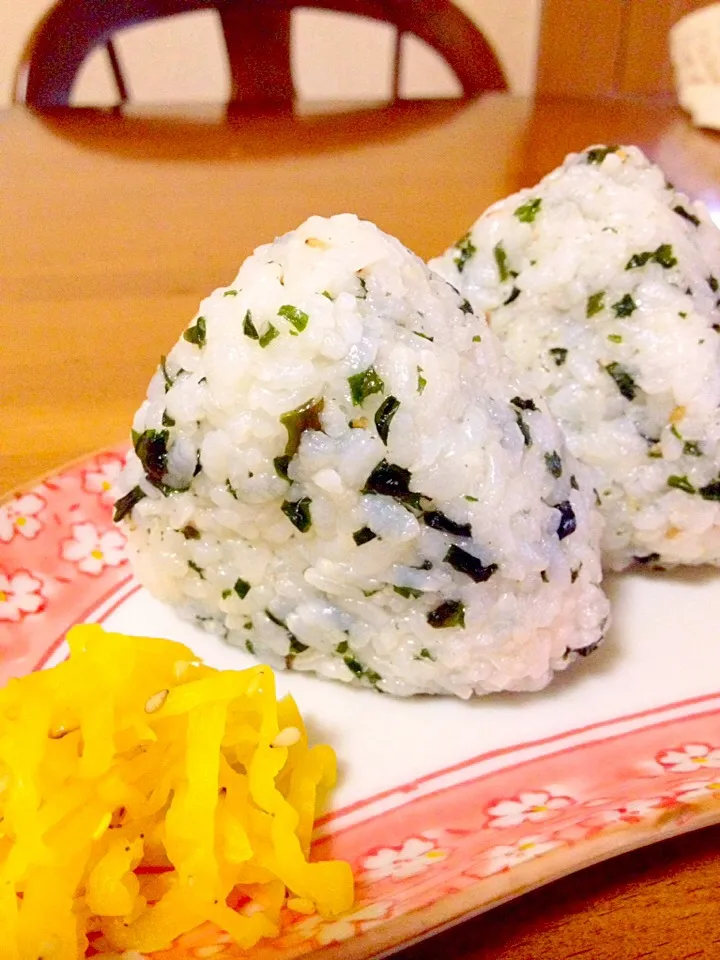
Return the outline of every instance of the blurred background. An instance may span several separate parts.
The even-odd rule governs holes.
[[[134,103],[163,103],[222,102],[228,99],[230,80],[219,17],[215,11],[206,10],[140,25],[120,32],[114,40]],[[292,29],[293,76],[300,101],[310,103],[329,99],[348,101],[377,101],[389,97],[395,29],[386,24],[330,11],[301,9],[293,12]],[[542,0],[456,0],[458,5],[478,26],[495,49],[512,92],[530,94],[534,85]],[[53,0],[0,0],[0,109],[11,102],[15,73],[24,47],[38,21],[53,4]],[[460,93],[459,83],[441,56],[421,40],[405,34],[400,89],[403,97],[433,98],[454,97]],[[118,98],[107,56],[99,49],[85,63],[73,90],[74,105],[113,105]]]
[[[706,0],[453,0],[491,44],[511,92],[517,95],[635,98],[670,97],[674,91],[667,38],[672,27],[686,15],[708,5]],[[218,12],[209,9],[149,22],[120,31],[114,38],[115,50],[128,86],[129,98],[136,104],[221,103],[229,99],[230,75]],[[325,101],[380,102],[391,98],[395,29],[391,24],[321,9],[299,9],[292,12],[292,71],[298,102],[309,104]],[[14,82],[23,52],[35,26],[53,5],[53,0],[0,0],[0,109],[22,97],[22,84],[17,91]],[[463,90],[441,54],[408,32],[402,36],[402,66],[398,92],[402,98],[444,98],[459,96]],[[119,100],[107,51],[98,49],[84,63],[73,88],[72,103],[81,106],[112,106]],[[707,33],[706,23],[698,21],[698,32]],[[424,3],[416,3],[419,17]]]

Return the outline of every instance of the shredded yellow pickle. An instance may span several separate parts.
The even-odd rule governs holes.
[[[3,960],[78,960],[91,944],[98,953],[168,949],[176,938],[204,922],[213,922],[246,950],[263,938],[278,935],[282,907],[331,918],[350,908],[354,894],[351,868],[342,861],[309,862],[311,835],[318,808],[337,777],[335,755],[327,745],[309,746],[303,721],[291,696],[277,701],[273,671],[266,665],[240,671],[219,671],[201,664],[189,648],[171,641],[114,634],[94,625],[74,627],[68,636],[70,659],[50,669],[13,680],[0,692],[0,924]]]

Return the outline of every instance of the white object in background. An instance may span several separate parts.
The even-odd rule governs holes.
[[[670,53],[675,75],[675,86],[680,104],[690,115],[696,126],[720,129],[720,2],[700,9],[686,16],[672,27],[669,34]]]

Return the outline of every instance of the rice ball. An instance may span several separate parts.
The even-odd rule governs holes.
[[[534,690],[601,641],[609,605],[600,588],[599,537],[601,522],[585,472],[573,458],[544,403],[517,378],[482,316],[399,242],[352,215],[315,218],[251,255],[230,287],[214,291],[162,363],[133,424],[133,447],[115,514],[129,538],[138,577],[157,598],[275,667],[304,671],[398,695],[424,693],[469,696],[502,690]]]
[[[701,204],[691,202],[667,183],[661,170],[634,147],[595,147],[571,156],[540,183],[492,206],[458,243],[430,266],[453,284],[488,321],[511,359],[531,377],[564,431],[572,453],[593,471],[597,497],[606,521],[602,542],[603,562],[618,571],[634,561],[653,565],[719,563],[720,553],[720,235]]]

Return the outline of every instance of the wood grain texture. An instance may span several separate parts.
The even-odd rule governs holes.
[[[536,103],[500,95],[465,104],[429,104],[320,118],[246,114],[231,123],[212,114],[129,118],[85,112],[62,114],[47,122],[18,108],[0,116],[0,403],[3,415],[0,467],[0,494],[77,457],[124,438],[160,355],[172,344],[208,291],[234,277],[241,260],[256,246],[293,227],[310,214],[353,210],[396,235],[423,257],[435,255],[457,238],[489,203],[536,180],[560,162],[566,153],[599,141],[636,142],[661,163],[672,180],[720,212],[720,138],[693,129],[679,111],[665,107],[548,98]],[[533,893],[405,952],[402,960],[572,960],[683,960],[720,957],[720,829],[714,828],[610,861]]]
[[[79,112],[47,124],[19,108],[0,118],[0,331],[5,345],[0,352],[0,408],[12,408],[0,446],[0,492],[70,459],[124,437],[158,358],[179,335],[204,295],[235,277],[241,262],[257,245],[293,228],[310,215],[353,211],[403,239],[422,256],[435,255],[464,231],[469,214],[516,187],[530,106],[527,102],[487,99],[465,109],[451,104],[391,108],[376,114],[297,119],[287,115],[245,115],[232,125],[222,120],[128,120]],[[491,147],[494,163],[486,166],[483,158]]]
[[[603,0],[602,4],[591,0],[544,0],[542,8],[536,87],[539,94],[551,96],[598,97],[616,92],[617,76],[617,62],[622,43],[625,13],[625,0]]]
[[[650,96],[673,93],[673,80],[669,52],[668,34],[671,27],[685,15],[708,4],[706,0],[631,0],[625,11],[624,37],[619,58],[618,91],[624,94]]]
[[[662,161],[673,180],[720,209],[720,149],[717,139],[694,130],[678,112],[661,107],[624,106],[546,99],[535,107],[526,100],[498,95],[470,103],[416,104],[363,112],[297,118],[287,114],[240,114],[230,123],[219,113],[126,117],[72,110],[45,121],[18,108],[0,117],[0,333],[0,407],[11,410],[0,447],[0,492],[64,462],[124,436],[156,362],[193,314],[204,295],[234,277],[241,261],[258,245],[298,225],[306,216],[352,210],[396,235],[423,257],[436,255],[457,238],[488,203],[542,177],[569,152],[599,141],[636,142]]]
[[[720,827],[714,827],[652,846],[595,866],[537,890],[404,952],[401,960],[539,960],[686,960],[697,958],[713,960],[720,956],[720,905],[716,894],[720,871]]]
[[[641,97],[671,96],[674,90],[668,43],[668,31],[683,16],[708,4],[708,0],[605,0],[601,3],[591,0],[544,0],[539,50],[537,89],[543,95],[594,97],[598,96]]]
[[[680,17],[680,0],[666,0],[660,4],[655,0],[634,0],[626,9],[624,19],[623,42],[619,51],[618,64],[618,90],[632,94],[653,95],[672,91],[672,75],[668,45],[668,30]]]

